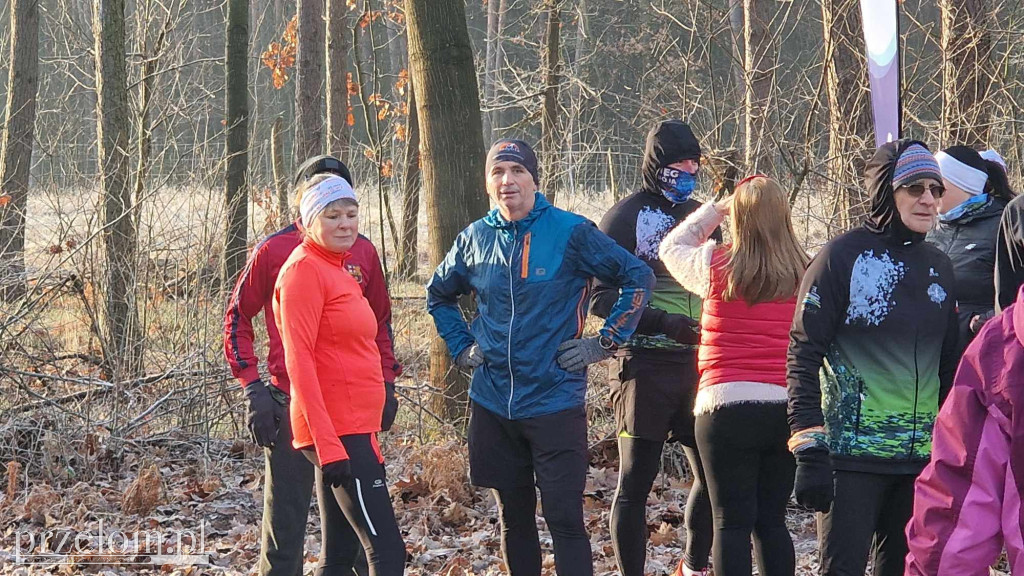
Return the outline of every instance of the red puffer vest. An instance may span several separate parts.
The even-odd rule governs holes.
[[[698,367],[700,374],[699,388],[727,382],[758,382],[786,386],[786,361],[790,329],[796,305],[795,296],[785,301],[762,303],[750,306],[742,300],[726,301],[722,299],[727,287],[727,272],[728,246],[722,246],[713,252],[710,270],[710,284],[707,298],[703,302],[701,341],[698,354]]]

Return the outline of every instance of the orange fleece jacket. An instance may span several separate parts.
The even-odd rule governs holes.
[[[274,291],[273,310],[282,335],[286,368],[291,380],[290,416],[294,435],[293,446],[298,449],[314,446],[321,465],[349,458],[339,436],[380,432],[385,393],[379,352],[376,344],[377,326],[376,318],[359,285],[343,267],[348,253],[330,253],[307,238],[291,254],[281,269]]]

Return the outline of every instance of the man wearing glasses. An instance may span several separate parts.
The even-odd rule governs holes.
[[[835,238],[816,255],[802,281],[787,362],[791,448],[797,460],[796,501],[817,511],[822,575],[864,575],[869,554],[873,553],[875,576],[902,575],[908,546],[904,530],[912,513],[915,479],[930,459],[933,425],[941,403],[950,388],[956,366],[957,324],[953,269],[948,257],[923,239],[936,220],[939,201],[944,194],[939,165],[921,142],[902,140],[880,146],[866,167],[865,182],[872,200],[870,216],[863,226]]]

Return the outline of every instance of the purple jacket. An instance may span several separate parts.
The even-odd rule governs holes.
[[[935,425],[931,460],[916,482],[913,516],[907,528],[909,551],[906,561],[907,576],[948,574],[986,576],[1005,544],[1012,574],[1024,574],[1024,518],[1021,507],[1021,495],[1024,491],[1024,293],[1022,289],[1013,305],[987,323],[967,349],[957,372],[954,385],[940,412]]]

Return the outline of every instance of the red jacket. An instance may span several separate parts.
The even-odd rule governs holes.
[[[233,374],[244,386],[259,378],[258,361],[254,347],[254,333],[252,319],[263,310],[269,340],[268,367],[272,383],[285,393],[289,393],[289,379],[285,367],[281,338],[271,307],[273,291],[280,269],[293,250],[302,243],[302,234],[297,221],[267,237],[257,245],[239,277],[226,310],[224,325],[224,346],[225,354]],[[395,361],[391,330],[391,304],[377,251],[368,239],[360,235],[351,249],[346,265],[349,271],[359,284],[377,319],[376,341],[381,359],[384,380],[392,383],[401,372],[401,366]]]
[[[986,576],[1004,547],[1007,553],[1012,574],[1024,574],[1024,514],[1020,499],[1024,491],[1024,293],[1023,289],[1018,294],[1016,302],[986,324],[966,350],[958,369],[953,386],[940,411],[934,426],[931,461],[916,480],[913,516],[907,528],[908,550],[905,573],[909,576],[942,575]]]
[[[338,436],[379,432],[386,393],[376,341],[377,321],[360,287],[345,266],[349,253],[331,253],[308,239],[293,251],[281,269],[274,293],[273,306],[275,321],[283,328],[282,337],[287,371],[291,378],[290,414],[296,450],[314,445],[321,465],[349,458]]]
[[[716,247],[712,254],[710,269],[710,285],[703,306],[701,322],[701,340],[698,353],[698,368],[701,375],[699,388],[730,382],[759,382],[786,387],[786,360],[789,341],[789,331],[796,305],[795,296],[785,301],[760,303],[752,306],[741,300],[724,301],[723,297],[728,281],[725,265],[728,257],[728,247]]]

